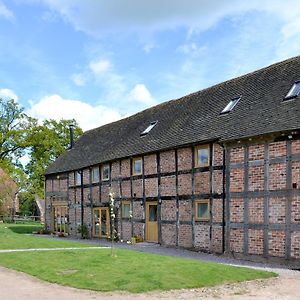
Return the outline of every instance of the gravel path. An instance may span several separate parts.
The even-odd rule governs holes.
[[[158,245],[146,243],[142,243],[135,245],[130,245],[118,243],[116,247],[133,249],[134,250],[173,256],[201,259],[216,262],[236,265],[240,265],[274,271],[278,273],[280,277],[263,280],[258,280],[234,284],[229,284],[210,288],[194,289],[174,290],[166,292],[154,292],[139,294],[132,294],[125,292],[102,293],[98,292],[88,291],[47,283],[29,275],[0,267],[0,298],[7,300],[53,300],[72,300],[109,299],[113,300],[120,299],[125,300],[130,299],[134,300],[149,299],[171,300],[172,299],[219,299],[226,300],[230,299],[243,300],[257,299],[266,300],[274,299],[283,300],[289,299],[294,300],[300,299],[300,272],[291,270],[278,266],[256,263],[225,258],[218,256],[179,249],[169,248],[162,247]],[[109,246],[111,243],[95,240],[93,241],[81,241],[84,243],[92,243],[96,246]]]

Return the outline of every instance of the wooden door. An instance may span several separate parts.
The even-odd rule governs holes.
[[[158,217],[157,202],[149,202],[147,203],[146,204],[146,240],[150,242],[158,242],[158,224],[157,219]]]

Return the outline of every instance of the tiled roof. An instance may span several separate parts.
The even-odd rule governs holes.
[[[172,100],[158,105],[116,122],[111,123],[84,133],[75,144],[74,148],[65,152],[46,170],[46,174],[75,170],[103,162],[185,145],[213,140],[226,141],[275,132],[285,131],[300,128],[300,99],[283,102],[284,98],[295,81],[300,79],[300,56],[298,56],[231,80],[226,81],[195,93],[188,95],[176,100]],[[243,96],[230,113],[221,115],[220,113],[232,98],[239,95]],[[146,129],[152,121],[158,121],[157,125],[146,135],[141,138],[140,133]]]

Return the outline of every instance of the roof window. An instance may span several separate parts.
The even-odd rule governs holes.
[[[223,110],[221,113],[222,114],[228,113],[233,110],[233,109],[241,98],[241,96],[237,96],[237,97],[232,98],[225,108]]]
[[[295,82],[291,88],[288,93],[285,97],[284,100],[288,100],[294,98],[295,98],[299,95],[300,91],[300,80],[299,80]]]
[[[151,122],[149,126],[140,134],[140,136],[144,136],[148,134],[156,125],[158,121],[154,121],[152,122]]]

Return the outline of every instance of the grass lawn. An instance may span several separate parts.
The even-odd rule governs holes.
[[[42,248],[52,248],[75,247],[87,247],[92,245],[83,244],[78,242],[68,241],[62,239],[58,240],[51,239],[32,236],[29,234],[42,228],[43,227],[39,223],[33,224],[34,223],[26,224],[10,224],[4,223],[0,225],[0,249],[19,249]]]
[[[166,290],[184,288],[194,288],[255,279],[276,276],[276,274],[252,269],[229,266],[197,260],[163,256],[159,255],[121,249],[115,249],[116,257],[110,257],[110,249],[101,249],[83,250],[65,250],[42,252],[0,253],[0,265],[30,274],[44,280],[74,287],[102,291],[124,290],[132,292],[142,292],[154,290]],[[77,245],[76,243],[33,237],[11,231],[16,227],[8,225],[4,231],[4,225],[0,224],[0,244],[2,249],[9,248],[14,245],[18,248],[25,248],[20,245],[25,244],[27,249],[31,244],[33,248],[43,247],[65,247]],[[10,247],[5,246],[7,238],[9,241]],[[84,243],[79,246],[86,246]],[[17,241],[19,238],[22,242]]]

